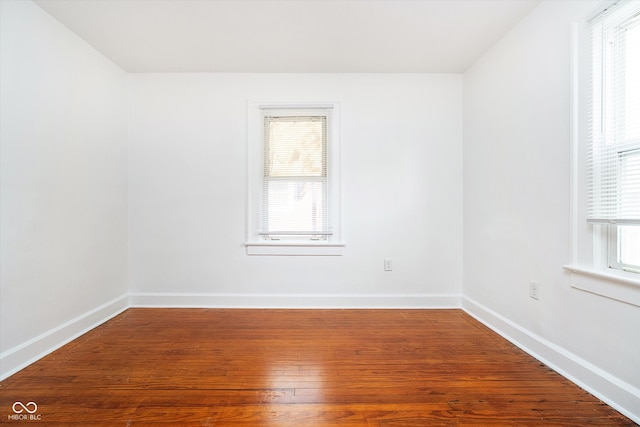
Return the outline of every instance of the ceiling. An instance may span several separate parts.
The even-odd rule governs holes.
[[[82,0],[34,0],[38,5],[126,71],[131,72],[253,72],[338,73],[347,72],[434,73],[462,73],[538,4],[540,0]]]

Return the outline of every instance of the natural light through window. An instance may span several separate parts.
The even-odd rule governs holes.
[[[608,255],[608,267],[640,274],[640,2],[622,2],[611,6],[591,22],[591,43],[592,53],[590,118],[589,125],[589,222],[605,224],[609,238],[604,241]]]
[[[340,117],[338,103],[307,104],[267,104],[249,103],[248,125],[249,165],[249,198],[247,250],[248,255],[342,255],[345,244],[341,239],[340,159],[339,136]]]
[[[620,31],[624,32],[625,53],[624,66],[624,100],[623,104],[624,118],[624,139],[633,147],[622,154],[620,167],[621,205],[640,211],[640,117],[637,116],[640,112],[640,16],[635,16],[621,26]],[[619,266],[624,270],[640,272],[640,226],[632,225],[628,226],[617,226],[618,243],[616,248]],[[633,212],[629,215],[640,217],[639,212]]]
[[[589,114],[589,143],[588,180],[589,204],[588,221],[595,224],[605,224],[608,237],[601,242],[606,249],[609,268],[640,273],[640,3],[622,2],[613,5],[591,21],[591,48],[592,56],[591,79],[591,98]]]
[[[313,239],[324,239],[331,234],[328,228],[327,215],[327,116],[265,116],[264,187],[260,234],[271,239],[278,239],[282,236],[306,236]]]

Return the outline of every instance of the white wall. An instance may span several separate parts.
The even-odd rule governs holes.
[[[462,221],[462,75],[351,75],[155,74],[129,75],[130,104],[129,215],[131,290],[136,304],[248,305],[271,306],[373,306],[458,304],[461,289]],[[341,117],[343,227],[346,244],[344,257],[287,257],[247,256],[245,247],[247,216],[247,102],[340,102]],[[147,298],[157,293],[203,294],[188,300]],[[394,272],[383,272],[383,259],[388,256],[394,260]],[[442,294],[456,298],[437,299]]]
[[[0,233],[1,268],[0,279],[0,376],[4,376],[103,318],[102,308],[127,293],[126,200],[126,77],[123,72],[31,2],[2,0],[1,4],[0,39],[1,144]]]
[[[640,321],[640,308],[572,288],[576,279],[561,267],[572,262],[570,243],[570,28],[572,23],[595,11],[598,1],[545,1],[464,74],[464,291],[466,309],[516,337],[540,353],[548,351],[547,360],[615,406],[640,420],[640,342],[638,336]],[[539,300],[529,298],[529,280],[540,281]]]

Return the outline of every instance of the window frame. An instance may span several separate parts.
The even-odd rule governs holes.
[[[638,265],[621,262],[622,257],[620,239],[620,226],[618,225],[612,224],[607,226],[607,242],[608,268],[636,274],[640,273],[640,265]]]
[[[607,267],[611,269],[623,271],[636,274],[640,272],[640,265],[625,263],[620,261],[623,257],[620,238],[621,228],[626,224],[607,224],[606,227],[607,263]],[[640,155],[640,141],[633,141],[630,143],[625,143],[625,149],[617,151],[617,158],[621,161],[622,158],[630,153],[639,152],[635,155]],[[616,185],[621,186],[622,179],[620,176],[616,176]]]
[[[330,204],[329,195],[330,178],[331,173],[329,165],[329,145],[328,130],[331,123],[329,110],[306,110],[292,109],[262,110],[262,120],[264,127],[263,146],[263,168],[264,172],[262,176],[263,189],[260,193],[261,197],[260,204],[260,217],[259,234],[261,240],[272,241],[288,240],[293,241],[328,241],[333,233],[329,216],[329,208]],[[269,137],[268,123],[273,123],[290,121],[311,121],[318,118],[322,128],[322,147],[323,153],[321,157],[323,161],[322,173],[318,176],[302,176],[288,175],[283,177],[270,175],[267,171],[268,160],[266,151],[270,146],[272,142]],[[312,230],[313,226],[305,230],[285,231],[281,229],[269,230],[268,224],[271,217],[268,187],[270,183],[278,182],[294,184],[320,183],[322,204],[321,211],[322,230]]]
[[[606,141],[612,141],[611,147],[604,146],[604,163],[593,160],[592,167],[609,169],[614,172],[605,172],[603,176],[609,188],[616,188],[614,193],[616,206],[627,206],[623,201],[623,168],[621,164],[626,156],[640,151],[640,138],[617,134],[620,127],[613,124],[626,120],[625,102],[612,102],[624,99],[627,81],[622,67],[614,67],[613,61],[620,62],[618,58],[627,56],[627,39],[619,35],[630,25],[638,25],[637,13],[626,21],[621,22],[614,27],[603,27],[601,21],[603,15],[622,4],[622,2],[613,5],[589,21],[589,32],[600,31],[601,41],[595,41],[596,51],[590,50],[588,61],[592,71],[595,64],[601,64],[601,72],[594,70],[595,80],[590,80],[588,91],[592,93],[589,110],[594,113],[590,116],[589,148],[602,153],[602,138]],[[640,266],[624,263],[620,239],[621,227],[635,222],[625,219],[624,214],[620,218],[603,221],[602,217],[592,220],[594,239],[594,266],[600,265],[610,270],[636,274],[640,272]],[[613,93],[604,90],[608,86],[613,88]],[[607,75],[613,75],[613,80],[609,81]],[[591,26],[602,26],[592,30]],[[600,227],[596,226],[598,222],[604,224]],[[599,192],[599,186],[592,189]],[[615,137],[610,135],[613,130]]]
[[[611,0],[604,0],[589,13],[572,22],[570,34],[570,150],[570,219],[569,246],[570,250],[568,262],[562,266],[570,275],[570,288],[612,300],[640,307],[640,274],[630,272],[609,267],[608,250],[609,244],[608,223],[588,223],[587,213],[588,195],[587,149],[589,108],[588,103],[590,96],[589,74],[592,66],[589,22],[615,3]]]
[[[247,236],[245,244],[248,255],[290,255],[335,256],[343,255],[345,244],[342,239],[341,220],[340,173],[340,112],[339,103],[291,103],[253,102],[248,103],[248,190]],[[263,205],[264,158],[265,142],[264,121],[267,114],[289,115],[293,116],[326,115],[327,119],[326,133],[327,145],[326,149],[327,173],[327,220],[330,225],[331,234],[326,235],[326,238],[316,240],[313,236],[279,235],[277,240],[268,238],[260,231],[261,212]]]

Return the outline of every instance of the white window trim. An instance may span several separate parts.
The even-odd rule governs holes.
[[[321,256],[338,256],[343,255],[345,244],[342,236],[340,163],[340,112],[339,103],[334,102],[326,103],[289,103],[255,102],[249,101],[248,106],[248,202],[246,247],[248,255]],[[329,191],[331,198],[328,215],[330,216],[333,228],[330,241],[302,241],[294,239],[289,240],[271,241],[261,239],[259,233],[259,204],[261,187],[261,168],[263,160],[263,113],[265,109],[294,110],[331,110],[331,119],[327,129],[329,142],[328,161],[331,172],[329,184]]]
[[[640,306],[640,277],[635,273],[609,268],[606,246],[609,238],[605,225],[594,226],[592,233],[586,233],[583,228],[586,224],[586,210],[581,207],[586,205],[585,182],[586,178],[582,158],[584,154],[580,143],[586,136],[586,123],[581,123],[581,119],[586,111],[585,73],[580,66],[585,60],[585,47],[579,41],[588,40],[586,23],[573,23],[571,29],[570,111],[570,262],[562,267],[571,274],[571,288],[630,304]]]
[[[638,270],[638,266],[624,263],[619,261],[620,255],[620,248],[618,238],[619,231],[617,226],[613,225],[607,226],[608,238],[608,266],[613,269],[632,273],[637,276],[639,272]]]

